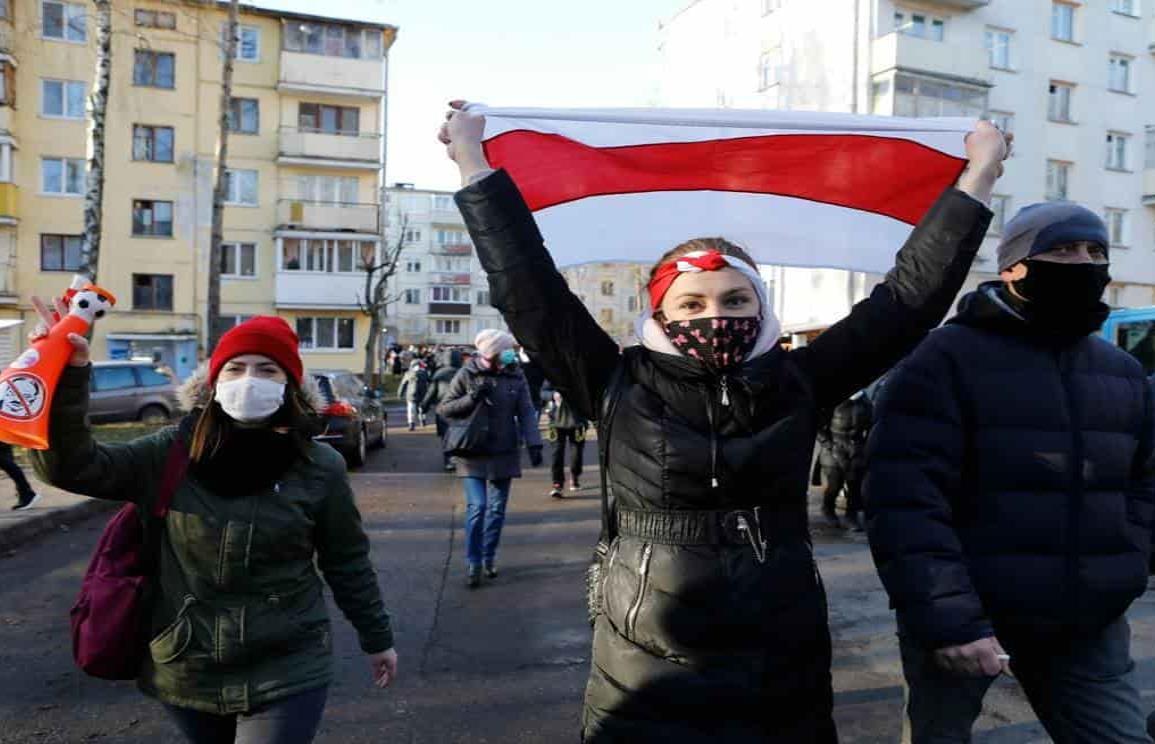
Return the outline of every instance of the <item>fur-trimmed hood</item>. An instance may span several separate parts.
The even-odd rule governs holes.
[[[177,393],[178,403],[183,411],[189,412],[207,405],[209,401],[210,389],[207,383],[208,375],[208,362],[202,362],[187,379],[178,386]],[[303,377],[302,388],[306,399],[315,411],[321,411],[327,404],[313,375],[306,372]]]

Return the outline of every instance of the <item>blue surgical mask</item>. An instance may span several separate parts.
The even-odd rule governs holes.
[[[510,366],[516,364],[518,360],[518,356],[516,351],[512,349],[506,349],[499,355],[499,360],[502,366]]]

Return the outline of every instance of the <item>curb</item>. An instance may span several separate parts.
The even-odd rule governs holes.
[[[106,501],[98,499],[87,499],[77,503],[48,510],[12,525],[0,528],[0,553],[7,553],[46,533],[69,527],[94,515],[109,511],[122,505],[118,502]]]

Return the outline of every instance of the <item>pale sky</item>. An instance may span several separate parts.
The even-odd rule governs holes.
[[[655,103],[658,80],[658,24],[688,4],[689,0],[260,0],[249,2],[266,7],[310,13],[323,5],[326,15],[385,22],[400,28],[397,40],[390,52],[389,138],[386,171],[387,182],[410,182],[421,188],[455,189],[458,185],[455,171],[435,137],[448,100],[458,97],[494,105],[575,107],[584,106],[643,106]]]

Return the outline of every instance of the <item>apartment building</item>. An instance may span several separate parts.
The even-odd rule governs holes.
[[[836,0],[697,0],[661,26],[663,105],[814,110],[905,116],[988,117],[1016,135],[1015,153],[994,199],[995,218],[969,284],[993,278],[995,248],[1003,225],[1021,207],[1047,199],[1071,199],[1098,211],[1110,227],[1114,278],[1106,300],[1119,307],[1155,304],[1155,91],[1155,6],[1148,0]],[[777,298],[787,326],[819,325],[840,316],[880,278],[845,272],[778,267],[770,270],[778,289]]]
[[[486,328],[506,328],[498,311],[490,305],[488,282],[478,260],[462,218],[453,200],[453,192],[419,189],[410,184],[395,184],[386,189],[387,221],[386,242],[389,247],[402,246],[397,273],[391,283],[390,295],[396,299],[388,308],[386,322],[387,336],[402,344],[471,344],[477,333]]]
[[[397,30],[391,26],[265,10],[242,3],[230,119],[229,173],[222,269],[222,310],[228,324],[256,314],[279,314],[298,330],[307,367],[361,369],[368,319],[358,311],[358,295],[363,289],[362,258],[379,255],[387,58]],[[108,105],[103,239],[97,279],[118,298],[117,310],[99,323],[94,340],[95,358],[156,357],[185,376],[204,355],[209,244],[218,127],[224,4],[188,0],[114,0],[111,97]],[[95,30],[91,3],[60,0],[0,0],[0,319],[30,319],[29,297],[58,295],[80,263],[86,166],[86,104],[95,65]],[[10,331],[0,345],[0,361],[22,343],[23,333]]]
[[[600,327],[623,346],[637,343],[635,330],[636,322],[647,302],[645,288],[649,266],[624,262],[620,263],[592,263],[562,268],[561,271],[571,289],[581,300]]]

